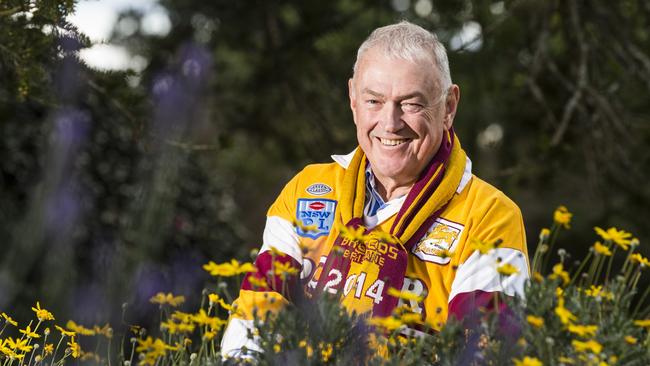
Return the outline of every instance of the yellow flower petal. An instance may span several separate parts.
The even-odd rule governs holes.
[[[600,254],[606,256],[610,256],[613,254],[612,253],[609,248],[601,243],[602,242],[597,241],[593,246],[594,251],[598,254]]]
[[[531,315],[528,315],[527,318],[527,322],[532,326],[536,328],[539,328],[543,326],[544,322],[543,318]]]
[[[210,260],[208,264],[203,265],[203,269],[210,273],[213,276],[221,276],[226,277],[239,275],[245,273],[252,272],[256,272],[255,266],[251,263],[245,263],[241,264],[236,260],[232,258],[231,262],[227,262],[222,264],[217,264]]]
[[[549,275],[549,279],[553,280],[558,278],[562,280],[563,285],[567,285],[570,281],[570,278],[568,272],[564,271],[562,263],[558,263],[552,268],[553,274]]]
[[[506,276],[510,276],[519,272],[518,268],[508,263],[505,264],[498,267],[497,268],[497,272],[502,275]]]
[[[402,322],[400,320],[396,319],[393,317],[387,317],[383,318],[377,317],[373,317],[375,318],[372,318],[367,321],[369,325],[380,327],[390,331],[394,330],[402,326]]]
[[[650,260],[644,257],[639,253],[635,253],[630,256],[630,260],[632,263],[636,263],[640,264],[642,268],[646,268],[650,267]]]
[[[49,320],[53,320],[55,319],[53,315],[47,310],[40,307],[40,304],[37,300],[36,307],[36,308],[32,307],[31,309],[36,313],[37,318],[41,321]]]
[[[561,323],[566,325],[571,323],[576,320],[577,320],[577,317],[567,309],[564,306],[564,299],[559,297],[558,301],[558,305],[555,309],[556,316],[557,315],[560,319]]]
[[[542,362],[538,359],[534,357],[530,357],[526,356],[521,360],[517,359],[513,359],[515,366],[543,366]]]
[[[576,334],[582,337],[593,337],[597,331],[598,327],[594,325],[569,325],[568,330],[572,333]]]
[[[388,295],[404,300],[409,301],[414,301],[418,302],[422,301],[423,297],[407,291],[401,291],[391,287],[387,290]]]
[[[636,320],[635,319],[634,324],[641,327],[650,327],[650,319],[646,319],[644,320]]]
[[[572,344],[574,348],[577,352],[590,352],[594,354],[599,354],[602,350],[603,346],[595,340],[591,340],[584,342],[576,340],[572,340]]]
[[[553,219],[554,217],[554,222],[562,226],[567,229],[571,228],[570,227],[571,217],[572,219],[573,214],[569,212],[567,208],[564,206],[559,206],[554,212]]]
[[[627,232],[623,230],[619,230],[614,227],[608,228],[606,231],[599,227],[594,227],[594,229],[598,235],[602,238],[607,241],[611,241],[620,246],[623,250],[627,250],[629,246],[632,241],[632,234]]]

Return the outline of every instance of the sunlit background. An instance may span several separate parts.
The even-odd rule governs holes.
[[[88,36],[93,43],[91,47],[81,50],[79,54],[87,65],[98,70],[125,70],[130,69],[140,73],[146,66],[148,61],[140,55],[133,54],[124,47],[110,42],[113,31],[124,37],[130,36],[139,30],[146,35],[163,37],[170,32],[172,24],[166,9],[155,0],[140,0],[136,1],[122,0],[86,0],[79,2],[76,6],[74,14],[68,18],[81,32]],[[119,15],[130,11],[142,15],[140,20],[131,17],[125,17],[119,20]]]

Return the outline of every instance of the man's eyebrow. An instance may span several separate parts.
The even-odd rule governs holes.
[[[417,98],[426,99],[423,93],[419,92],[413,92],[408,94],[396,97],[397,100],[404,100],[413,98]],[[373,95],[373,96],[378,97],[384,98],[384,95],[380,93],[367,88],[362,89],[362,93],[365,93]]]
[[[414,98],[426,99],[423,93],[419,92],[413,92],[408,94],[396,97],[396,99],[400,100],[404,100]]]
[[[378,92],[376,92],[370,89],[366,88],[365,87],[362,91],[362,93],[365,93],[370,94],[376,97],[380,97],[383,98],[384,96],[384,95]]]

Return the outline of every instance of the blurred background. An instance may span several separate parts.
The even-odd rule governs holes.
[[[62,1],[2,0],[0,12],[0,309],[19,319],[28,319],[37,299],[59,319],[90,323],[119,322],[123,303],[128,303],[129,319],[142,319],[158,312],[147,300],[159,290],[185,296],[191,304],[199,301],[201,289],[213,283],[200,266],[208,261],[249,260],[249,250],[259,247],[266,210],[285,183],[307,163],[330,161],[330,154],[350,152],[356,145],[346,88],[358,46],[373,29],[405,18],[433,31],[448,48],[452,78],[461,88],[461,101],[455,127],[476,174],[507,193],[523,210],[530,253],[534,251],[540,229],[551,225],[553,209],[562,204],[574,213],[571,230],[562,234],[559,242],[578,260],[597,239],[592,226],[615,227],[632,232],[641,242],[640,252],[648,257],[650,188],[650,0],[522,0],[518,1],[404,0],[260,1],[136,0]]]

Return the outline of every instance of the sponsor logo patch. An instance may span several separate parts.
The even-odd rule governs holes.
[[[438,217],[424,236],[411,250],[415,256],[424,261],[440,264],[445,264],[449,263],[451,259],[449,255],[453,254],[461,237],[464,226],[460,224],[446,220]]]
[[[315,183],[306,188],[306,192],[312,195],[316,196],[320,196],[325,195],[331,192],[332,192],[332,188],[329,186],[323,183]]]
[[[304,230],[300,227],[297,227],[297,234],[304,237],[315,239],[321,236],[329,234],[329,233],[334,222],[334,217],[337,201],[326,199],[302,199],[298,199],[296,219],[303,227],[309,227],[314,230]]]

